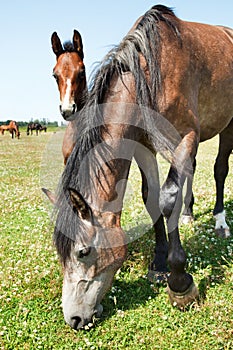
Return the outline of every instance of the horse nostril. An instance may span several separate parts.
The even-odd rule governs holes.
[[[71,318],[71,325],[70,323],[71,328],[73,328],[75,330],[79,329],[80,327],[81,329],[81,321],[82,321],[80,317],[79,316],[75,316]]]

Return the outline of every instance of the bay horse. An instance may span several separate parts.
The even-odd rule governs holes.
[[[186,271],[186,255],[179,236],[179,218],[181,213],[183,184],[186,178],[192,178],[194,162],[199,142],[207,140],[224,131],[232,120],[233,90],[232,37],[228,28],[184,21],[178,18],[170,8],[160,5],[153,7],[137,20],[134,26],[118,46],[110,51],[95,74],[91,90],[81,111],[75,121],[77,139],[63,171],[60,190],[56,201],[57,213],[53,239],[62,263],[64,275],[62,297],[62,303],[65,321],[76,331],[91,322],[94,315],[100,316],[102,310],[101,301],[109,288],[116,272],[122,266],[127,254],[127,237],[120,225],[122,205],[130,166],[133,156],[139,166],[143,177],[143,199],[154,224],[156,235],[155,255],[152,263],[156,272],[169,272],[167,279],[169,298],[172,304],[182,308],[198,299],[198,290],[194,283],[192,275]],[[171,163],[167,178],[160,189],[156,159],[158,151]]]
[[[74,29],[73,40],[73,44],[69,41],[65,42],[63,46],[56,32],[53,33],[51,39],[53,51],[57,57],[57,61],[53,71],[53,75],[56,79],[60,96],[60,110],[64,119],[74,118],[74,112],[81,110],[86,98],[87,91],[87,87],[85,71],[85,66],[83,62],[84,57],[82,39],[80,33]],[[230,236],[230,230],[225,218],[224,201],[224,185],[228,170],[228,160],[233,148],[233,121],[219,134],[219,151],[215,163],[214,170],[214,174],[216,186],[216,200],[213,212],[216,221],[215,226],[216,234],[221,237],[226,238]],[[71,121],[68,125],[64,138],[62,149],[64,160],[65,165],[68,158],[73,149],[75,142],[75,124]],[[181,218],[181,222],[186,224],[193,221],[193,212],[194,196],[189,194],[192,190],[192,178],[189,177],[187,194],[184,199],[185,205],[183,214]],[[229,28],[224,28],[231,37],[233,31]],[[68,88],[70,80],[72,82],[70,90]],[[196,162],[194,161],[193,167],[196,168]],[[64,101],[70,101],[67,106]]]
[[[83,61],[84,57],[82,38],[80,34],[77,30],[74,30],[73,35],[73,41],[67,41],[62,45],[59,37],[55,31],[51,37],[52,49],[56,57],[56,64],[53,70],[53,75],[57,83],[60,96],[60,106],[59,106],[62,117],[69,122],[64,136],[62,150],[64,158],[64,163],[66,164],[68,158],[74,146],[76,136],[75,135],[75,128],[73,119],[75,118],[75,114],[81,110],[85,102],[87,93],[87,87],[85,66]]]
[[[11,122],[7,125],[1,125],[0,128],[0,132],[1,132],[3,136],[6,130],[9,131],[12,137],[12,139],[15,137],[20,138],[20,134],[18,125],[16,121],[9,121]]]
[[[31,135],[33,134],[33,130],[37,131],[36,132],[37,137],[38,135],[39,130],[40,132],[44,130],[45,133],[47,131],[47,127],[45,126],[43,126],[39,123],[30,122],[27,127],[27,135],[31,134]]]

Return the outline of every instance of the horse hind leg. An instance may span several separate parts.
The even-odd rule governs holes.
[[[229,157],[232,151],[233,147],[233,120],[229,125],[219,136],[219,149],[217,157],[215,162],[214,169],[214,173],[216,188],[216,201],[213,213],[216,221],[215,226],[215,231],[217,236],[224,238],[228,238],[230,235],[230,231],[229,227],[226,222],[225,216],[224,203],[224,190],[225,180],[227,176],[229,169]]]

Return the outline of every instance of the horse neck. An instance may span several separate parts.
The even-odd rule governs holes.
[[[86,192],[84,196],[91,205],[93,211],[96,211],[100,213],[109,213],[109,217],[112,217],[114,221],[114,214],[120,215],[122,209],[124,196],[126,188],[126,183],[128,176],[130,165],[130,160],[124,159],[120,159],[119,156],[122,152],[119,145],[113,146],[108,143],[108,139],[103,147],[102,145],[96,147],[92,154],[88,156],[89,158],[88,163],[88,172],[86,167],[81,164],[78,177],[82,171],[81,177],[87,179],[84,184],[82,192]]]
[[[80,110],[83,108],[83,107],[87,99],[87,95],[88,91],[87,86],[86,74],[81,85],[77,91],[76,90],[75,97],[75,103],[79,111]]]
[[[91,203],[95,203],[97,207],[101,210],[120,213],[122,209],[123,199],[125,193],[127,180],[131,163],[136,145],[136,141],[140,136],[137,130],[137,126],[140,122],[140,117],[135,102],[135,97],[134,93],[135,89],[133,76],[130,74],[124,74],[122,77],[114,76],[105,95],[104,103],[101,107],[104,127],[102,133],[103,142],[95,147],[94,154],[95,160],[90,164],[94,164],[94,173],[96,174],[96,164],[101,165],[101,169],[98,169],[99,179],[96,176],[95,183],[95,195],[92,196]]]

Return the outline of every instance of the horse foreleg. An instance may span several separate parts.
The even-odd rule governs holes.
[[[233,120],[228,126],[219,136],[219,149],[217,157],[215,162],[214,169],[214,174],[216,186],[216,201],[215,206],[213,212],[216,222],[215,227],[216,234],[221,237],[226,238],[230,236],[230,231],[229,227],[226,222],[225,218],[224,201],[224,188],[225,180],[227,176],[229,169],[229,157],[233,148]]]
[[[167,280],[168,270],[167,263],[168,249],[168,245],[164,222],[164,220],[159,207],[159,192],[160,188],[159,179],[159,174],[156,160],[155,155],[148,150],[143,148],[145,147],[141,146],[136,149],[134,157],[139,167],[141,173],[142,183],[142,195],[143,201],[150,216],[152,220],[155,233],[155,239],[156,243],[154,253],[154,257],[152,262],[149,267],[148,276],[149,280],[153,282],[162,282]]]
[[[197,132],[191,131],[182,140],[174,152],[173,160],[169,172],[168,176],[160,192],[160,208],[167,221],[168,236],[169,240],[168,255],[168,262],[171,272],[168,278],[168,293],[172,304],[182,308],[186,305],[194,301],[198,296],[198,291],[194,283],[191,275],[185,271],[186,261],[186,255],[180,240],[178,223],[182,205],[182,189],[186,177],[193,175],[193,161],[196,155],[198,140]]]

